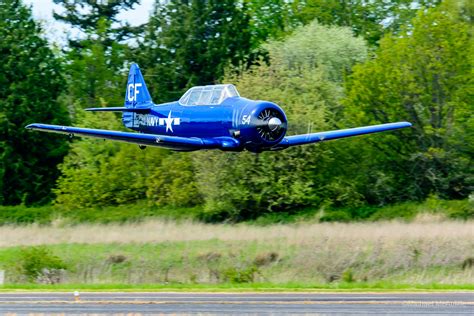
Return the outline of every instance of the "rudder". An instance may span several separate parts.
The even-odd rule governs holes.
[[[126,88],[126,92],[124,106],[128,108],[140,106],[145,106],[151,104],[152,100],[150,94],[148,90],[142,74],[139,67],[136,63],[132,63],[128,76],[128,80]]]
[[[139,67],[136,63],[132,63],[130,69],[127,82],[125,98],[124,105],[125,108],[132,108],[151,107],[153,103],[142,74]],[[135,129],[139,129],[139,122],[137,113],[129,112],[123,112],[122,117],[122,121],[124,125],[128,128]]]

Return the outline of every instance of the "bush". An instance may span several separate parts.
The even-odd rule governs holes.
[[[62,210],[60,215],[67,219],[71,223],[75,224],[84,223],[100,223],[104,224],[111,223],[117,223],[138,222],[155,217],[176,219],[175,220],[196,218],[201,211],[199,207],[173,207],[169,206],[161,207],[151,205],[145,200],[134,203],[115,206],[88,208],[83,208],[67,210]]]
[[[251,266],[241,267],[242,268],[233,267],[226,269],[222,272],[222,276],[224,281],[232,283],[250,283],[254,282],[255,276],[255,274],[259,272],[258,268],[254,265],[249,265]]]
[[[15,206],[0,206],[0,225],[17,224],[30,224],[34,223],[41,224],[49,224],[56,215],[56,211],[52,206],[32,207],[27,207],[23,205],[19,205]]]
[[[20,252],[18,263],[18,272],[30,282],[32,282],[47,279],[44,283],[57,283],[60,270],[66,270],[67,268],[66,264],[57,256],[52,253],[51,250],[43,246],[23,248]]]
[[[348,211],[353,219],[361,220],[365,220],[369,218],[379,210],[380,208],[379,206],[367,205],[363,206],[361,206],[356,208],[352,208],[348,209]]]
[[[345,211],[328,211],[327,213],[323,215],[320,219],[321,222],[347,222],[351,221],[351,216]]]
[[[474,219],[474,194],[471,194],[468,200],[452,201],[446,201],[446,205],[447,204],[449,203],[449,207],[447,207],[447,214],[449,218],[465,220]]]
[[[353,271],[351,269],[347,269],[342,273],[341,278],[344,282],[348,283],[352,283],[355,282],[355,279]]]
[[[379,209],[369,217],[369,220],[375,221],[380,220],[384,220],[401,219],[410,220],[414,218],[419,211],[417,203],[409,202],[405,203],[384,206]]]

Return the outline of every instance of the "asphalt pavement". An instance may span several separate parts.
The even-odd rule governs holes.
[[[474,315],[474,292],[412,293],[279,293],[191,293],[187,292],[165,293],[85,292],[75,296],[73,292],[12,292],[8,293],[0,293],[0,315],[68,314],[85,315],[89,314],[140,315],[163,314],[198,314],[202,315],[217,314],[248,314],[255,315],[302,314],[309,315],[346,314],[405,315],[409,314],[444,315]]]

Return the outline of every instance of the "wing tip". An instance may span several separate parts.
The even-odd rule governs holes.
[[[37,123],[33,123],[32,124],[28,124],[28,125],[24,127],[27,129],[33,129],[37,127],[38,125]]]

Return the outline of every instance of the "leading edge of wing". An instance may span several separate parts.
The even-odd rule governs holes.
[[[206,138],[182,137],[162,135],[116,131],[108,130],[94,129],[55,125],[34,123],[26,126],[27,129],[71,135],[73,136],[77,134],[82,136],[106,139],[137,144],[141,145],[162,147],[179,150],[189,150],[225,148],[234,148],[239,146],[241,144],[231,141],[233,139],[221,138]]]
[[[152,110],[151,109],[150,107],[140,107],[142,108],[137,107],[133,108],[119,107],[101,107],[97,108],[88,108],[84,109],[87,111],[98,112],[132,112],[146,114],[144,113],[148,113]]]
[[[287,146],[294,146],[314,143],[327,140],[330,140],[367,134],[410,127],[413,125],[408,122],[397,122],[395,123],[391,123],[346,129],[315,133],[298,135],[290,136],[285,137],[281,143],[282,145]]]

